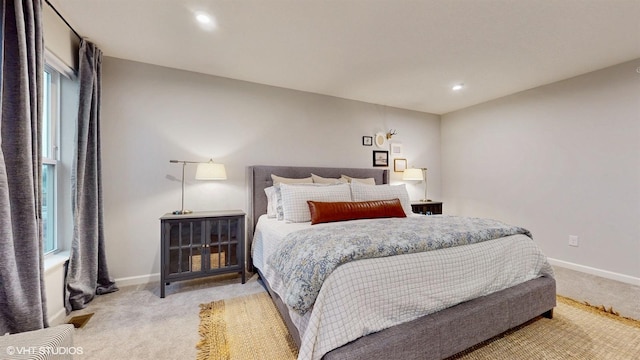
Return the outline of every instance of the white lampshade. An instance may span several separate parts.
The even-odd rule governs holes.
[[[214,163],[211,159],[208,163],[198,163],[195,178],[197,180],[226,180],[227,178],[226,172],[225,168],[223,164]]]
[[[423,175],[423,170],[418,168],[410,168],[404,170],[402,179],[406,181],[420,181],[424,180]]]

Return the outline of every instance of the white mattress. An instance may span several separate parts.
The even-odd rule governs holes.
[[[302,316],[290,309],[289,313],[294,324],[298,328],[302,342],[298,359],[320,359],[325,353],[360,337],[443,309],[471,299],[498,291],[541,276],[553,276],[552,270],[541,251],[531,239],[524,235],[514,235],[507,237],[470,245],[419,253],[356,261],[340,266],[327,277],[311,311]],[[252,246],[253,263],[266,278],[272,289],[282,297],[282,285],[277,273],[267,265],[267,260],[288,233],[311,227],[310,223],[288,223],[262,216],[257,223]],[[312,226],[333,226],[334,222]]]

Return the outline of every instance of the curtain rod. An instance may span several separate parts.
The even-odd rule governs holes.
[[[58,11],[49,1],[50,0],[45,0],[45,1],[49,6],[58,16],[67,26],[78,38],[80,40],[82,40],[82,36],[79,35],[76,31],[67,21]]]

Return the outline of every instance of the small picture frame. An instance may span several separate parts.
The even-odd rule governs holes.
[[[375,134],[375,140],[374,140],[376,147],[380,148],[381,149],[388,149],[388,145],[387,141],[386,134],[385,134],[381,132]]]
[[[363,136],[362,139],[362,145],[365,146],[372,146],[373,144],[373,137],[371,136]]]
[[[395,158],[394,161],[394,172],[404,172],[407,167],[407,160],[404,158]]]
[[[389,152],[387,151],[380,151],[374,150],[373,153],[373,166],[376,167],[388,167],[389,165]]]
[[[391,143],[390,149],[391,153],[391,156],[398,156],[402,155],[403,149],[403,147],[401,143]]]

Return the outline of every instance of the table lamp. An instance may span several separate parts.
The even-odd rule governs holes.
[[[170,160],[170,163],[182,163],[182,184],[181,205],[181,209],[173,211],[172,213],[178,215],[189,214],[193,212],[184,208],[185,173],[185,168],[187,164],[198,164],[195,177],[196,180],[226,180],[227,178],[225,168],[223,164],[214,163],[211,158],[209,161],[205,163],[193,161],[177,160]]]
[[[431,200],[427,198],[427,168],[410,168],[404,170],[402,179],[405,181],[424,181],[424,198],[419,201],[423,202],[430,202]]]

